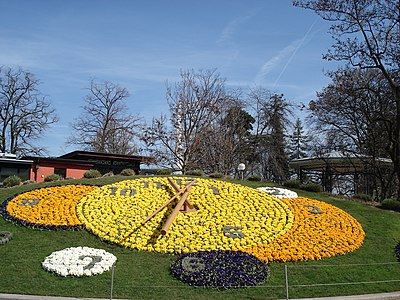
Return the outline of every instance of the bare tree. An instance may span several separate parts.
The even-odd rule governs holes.
[[[292,3],[299,7],[313,10],[325,20],[332,22],[330,29],[334,42],[331,49],[324,55],[325,59],[345,62],[352,67],[363,69],[377,69],[386,81],[391,92],[395,105],[395,122],[389,137],[390,145],[387,150],[394,164],[394,168],[399,182],[400,182],[400,82],[399,78],[400,72],[399,66],[400,62],[400,1],[396,0],[348,0],[344,1],[328,0],[297,0]],[[398,199],[400,199],[400,184],[398,184]]]
[[[10,68],[2,67],[0,71],[0,152],[7,152],[21,155],[42,153],[45,149],[34,145],[34,141],[41,137],[50,124],[57,122],[57,118],[55,114],[55,110],[51,107],[51,103],[38,91],[39,80],[35,78],[32,73],[19,69],[15,70]]]
[[[225,98],[225,82],[215,70],[199,71],[187,70],[181,72],[181,80],[173,85],[167,84],[167,89],[166,96],[171,115],[169,120],[171,125],[169,127],[167,123],[167,117],[164,115],[157,119],[153,119],[152,124],[144,130],[143,139],[147,146],[149,151],[161,162],[165,164],[170,163],[173,168],[184,172],[189,169],[200,167],[197,160],[199,158],[193,152],[201,142],[201,134],[216,118],[221,109],[221,105]]]
[[[135,140],[137,134],[136,130],[140,124],[140,117],[127,113],[127,107],[124,102],[129,96],[128,90],[108,81],[104,81],[99,83],[93,80],[90,82],[89,93],[85,99],[85,104],[82,108],[83,112],[72,124],[73,132],[72,136],[68,139],[67,143],[81,146],[84,149],[98,152],[124,154],[132,154],[137,151]]]
[[[221,173],[227,175],[232,175],[236,173],[236,169],[239,163],[243,163],[248,164],[252,154],[251,148],[249,145],[251,138],[252,125],[255,121],[253,117],[243,109],[243,105],[238,98],[225,98],[220,112],[214,121],[204,130],[200,134],[200,142],[195,152],[196,156],[199,158],[199,162],[208,173]]]
[[[379,162],[380,158],[386,158],[390,155],[387,150],[391,145],[390,137],[395,121],[395,106],[390,89],[386,81],[378,70],[364,70],[347,68],[331,72],[332,82],[320,92],[310,117],[314,132],[324,134],[328,137],[327,144],[331,150],[335,148],[358,156],[364,163],[367,170],[371,171],[374,177],[374,193],[382,198],[391,195],[394,175],[393,170],[387,167],[383,168]]]

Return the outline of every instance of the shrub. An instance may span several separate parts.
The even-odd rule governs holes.
[[[285,187],[299,189],[301,185],[301,182],[298,180],[291,180],[287,181],[283,184]]]
[[[49,175],[44,178],[44,182],[49,182],[61,180],[63,179],[63,177],[57,174],[52,174],[50,175]]]
[[[185,171],[185,175],[193,176],[197,176],[201,177],[204,176],[204,172],[203,171],[199,169],[194,169],[196,170],[190,170],[186,172]]]
[[[10,187],[17,186],[21,184],[21,178],[15,175],[14,175],[7,177],[3,182],[3,186],[6,187]]]
[[[369,202],[373,200],[372,197],[372,196],[365,194],[356,194],[351,197],[354,199],[360,200],[365,202]]]
[[[156,175],[170,175],[172,174],[172,170],[171,169],[163,168],[165,169],[161,169],[157,170]]]
[[[97,178],[101,177],[101,175],[100,171],[93,169],[89,169],[91,170],[86,171],[83,176],[85,177],[83,178]]]
[[[132,169],[127,168],[127,169],[122,170],[120,173],[120,175],[125,176],[131,176],[135,175],[135,171]]]
[[[381,208],[389,210],[391,210],[395,211],[400,212],[400,201],[397,200],[392,198],[388,198],[388,199],[383,200],[381,204]]]
[[[323,190],[322,186],[319,184],[315,184],[312,183],[308,184],[304,184],[300,185],[300,189],[311,192],[322,192]]]
[[[221,173],[213,173],[208,175],[210,176],[208,177],[213,178],[222,178],[225,176]]]
[[[398,260],[400,261],[400,242],[396,245],[395,250],[395,254]]]
[[[248,177],[247,180],[252,181],[261,181],[261,178],[258,176],[256,175],[252,175]]]

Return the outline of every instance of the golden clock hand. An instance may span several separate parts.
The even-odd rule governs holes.
[[[162,235],[165,235],[171,225],[179,212],[181,208],[187,199],[188,196],[192,187],[191,184],[189,187],[189,184],[186,188],[185,192],[182,195],[180,200],[173,210],[169,216],[162,229],[161,232]]]
[[[187,199],[185,203],[184,204],[184,211],[188,212],[189,211],[194,209],[194,205]],[[173,179],[169,177],[167,178],[169,182],[173,187],[176,191],[180,191],[180,189],[178,185],[172,180]],[[194,180],[189,184],[187,186],[191,185],[190,186],[194,185],[194,184],[196,180]]]
[[[147,222],[152,218],[158,213],[171,203],[174,199],[183,194],[184,194],[185,191],[195,183],[195,181],[192,181],[192,182],[180,190],[179,187],[177,193],[173,196],[165,203],[161,206],[155,211],[145,219],[141,222],[141,225],[145,224]],[[170,180],[170,178],[167,179]],[[177,186],[176,183],[175,186]]]

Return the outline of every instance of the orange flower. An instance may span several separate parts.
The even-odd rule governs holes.
[[[5,207],[10,219],[25,225],[38,226],[64,226],[71,227],[78,226],[82,224],[76,216],[76,206],[78,201],[84,196],[98,187],[93,186],[75,185],[67,185],[65,186],[42,188],[23,193],[18,195],[13,198],[9,199]]]
[[[308,198],[301,197],[293,199],[284,199],[285,202],[293,208],[294,216],[294,221],[291,230],[270,243],[260,245],[242,250],[254,255],[259,258],[266,261],[285,261],[308,260],[308,259],[315,260],[340,254],[344,254],[355,250],[360,247],[364,239],[365,234],[360,223],[347,213],[329,204]]]

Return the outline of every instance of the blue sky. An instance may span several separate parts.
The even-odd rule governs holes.
[[[48,148],[49,156],[57,156],[77,149],[64,145],[71,131],[70,123],[80,114],[90,79],[107,80],[127,88],[130,93],[127,103],[132,113],[137,113],[148,120],[167,111],[165,96],[166,82],[177,82],[182,69],[216,69],[226,79],[228,87],[240,87],[247,89],[256,85],[281,93],[294,104],[306,104],[330,81],[323,72],[336,68],[333,64],[322,59],[322,54],[326,52],[332,41],[327,31],[329,25],[312,12],[293,7],[290,0],[146,0],[0,0],[0,66],[20,67],[33,73],[41,82],[40,91],[49,97],[61,120],[47,131],[41,142]]]

